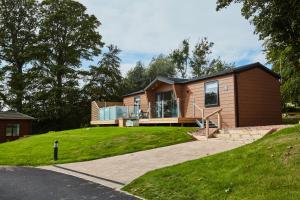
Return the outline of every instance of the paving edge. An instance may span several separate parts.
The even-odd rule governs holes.
[[[100,178],[97,178],[91,175],[79,173],[72,171],[71,171],[64,169],[58,168],[55,166],[40,166],[42,167],[37,167],[35,168],[46,170],[64,174],[72,176],[78,178],[98,184],[108,187],[112,189],[120,192],[137,198],[142,200],[146,200],[145,199],[141,197],[122,190],[122,188],[127,184],[121,185],[122,184],[113,183],[110,181],[106,181]]]

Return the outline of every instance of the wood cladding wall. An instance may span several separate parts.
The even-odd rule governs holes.
[[[237,77],[238,106],[239,110],[238,114],[239,118],[239,126],[251,126],[280,124],[282,124],[281,109],[280,84],[279,80],[263,70],[259,68],[254,69],[245,71],[240,73],[236,75]]]
[[[137,94],[132,96],[128,96],[123,98],[123,105],[126,106],[134,106],[134,97],[136,96],[140,96],[141,100],[141,107],[142,111],[146,112],[148,108],[148,102],[147,97],[145,93],[140,93],[142,94]]]
[[[235,127],[236,125],[235,120],[236,122],[235,115],[235,105],[234,86],[235,88],[234,82],[234,78],[233,74],[214,78],[203,81],[199,81],[191,83],[186,84],[182,92],[183,109],[184,117],[188,118],[193,117],[193,99],[200,108],[204,108],[204,116],[205,116],[221,108],[222,108],[221,114],[222,118],[222,127]],[[204,86],[205,82],[213,81],[217,80],[219,84],[219,106],[212,107],[206,108],[204,104],[205,92]],[[195,115],[198,119],[202,116],[200,110],[195,109]],[[216,122],[216,116],[211,119]]]

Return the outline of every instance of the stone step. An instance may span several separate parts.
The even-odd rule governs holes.
[[[254,135],[264,135],[270,131],[271,130],[249,130],[233,129],[223,129],[219,131],[221,132],[219,133],[228,134],[242,134],[249,135],[247,134]]]

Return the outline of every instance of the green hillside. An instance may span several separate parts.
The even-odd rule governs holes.
[[[129,192],[148,199],[174,200],[181,199],[197,200],[195,199],[216,200],[222,199],[231,200],[293,200],[300,199],[300,125],[282,130],[253,143],[230,151],[200,159],[183,163],[178,165],[157,170],[150,172],[134,181],[123,189]]]
[[[123,154],[160,147],[185,142],[193,140],[193,138],[186,133],[194,128],[178,127],[133,127],[129,128],[109,127],[98,127],[96,128],[87,128],[58,132],[54,132],[33,136],[15,141],[0,144],[0,165],[25,165],[30,166],[45,165],[61,163],[75,162],[95,159]],[[59,140],[59,160],[56,162],[53,161],[53,143],[55,140]]]

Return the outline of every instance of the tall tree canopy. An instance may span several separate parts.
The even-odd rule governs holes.
[[[126,77],[124,81],[127,89],[128,90],[124,92],[127,93],[128,93],[136,91],[142,89],[148,84],[150,79],[147,77],[147,73],[146,68],[143,64],[142,62],[138,61],[134,67],[128,71]]]
[[[151,79],[149,80],[153,80],[158,76],[172,77],[176,76],[176,70],[175,66],[169,57],[167,57],[161,54],[161,55],[158,56],[153,58],[152,59],[147,69],[147,76]]]
[[[26,85],[26,78],[25,65],[31,62],[35,57],[37,41],[38,13],[39,9],[37,1],[32,0],[0,0],[0,59],[4,65],[3,69],[6,77],[6,84],[8,85],[7,92],[4,99],[5,103],[19,111],[22,111],[24,94]]]
[[[177,49],[173,50],[170,55],[170,57],[175,65],[177,70],[182,78],[186,78],[187,74],[189,58],[189,50],[190,52],[189,42],[186,38],[184,41],[183,39],[181,46]]]
[[[233,3],[238,3],[242,4],[241,14],[255,26],[255,33],[259,35],[260,40],[264,40],[264,46],[267,54],[267,58],[270,63],[273,64],[273,69],[281,74],[282,78],[282,90],[284,99],[286,102],[291,101],[295,101],[295,98],[298,99],[298,105],[300,102],[299,97],[300,93],[299,89],[300,81],[299,83],[300,60],[300,1],[290,0],[274,0],[270,1],[258,0],[217,0],[217,11],[227,7]]]
[[[86,9],[83,5],[78,2],[70,0],[46,0],[42,2],[41,11],[41,19],[39,39],[41,42],[40,48],[43,54],[40,60],[40,68],[49,85],[51,85],[48,92],[49,98],[53,99],[53,117],[57,119],[59,123],[66,113],[66,107],[69,101],[68,98],[72,98],[73,94],[77,92],[79,84],[78,81],[79,69],[82,59],[90,60],[92,57],[100,54],[100,49],[103,45],[102,38],[97,29],[100,25],[100,23],[94,15],[87,14]]]
[[[170,58],[176,67],[177,71],[182,78],[187,78],[188,72],[191,71],[192,77],[199,77],[203,75],[207,75],[210,74],[227,69],[227,68],[234,67],[234,64],[230,64],[220,60],[220,58],[210,60],[209,56],[212,52],[212,48],[214,43],[208,41],[207,37],[203,37],[194,47],[190,55],[190,45],[187,39],[183,40],[180,48],[175,50],[170,54]]]
[[[97,29],[101,24],[94,15],[87,14],[86,9],[83,5],[78,2],[70,0],[45,0],[41,2],[40,11],[40,19],[38,39],[39,43],[38,47],[39,55],[33,66],[29,71],[31,82],[28,86],[32,90],[27,98],[28,102],[26,108],[28,113],[38,117],[42,121],[53,127],[51,128],[57,130],[66,128],[75,127],[73,123],[78,122],[78,117],[80,109],[87,99],[81,91],[81,89],[84,83],[79,81],[85,75],[80,67],[83,59],[90,60],[101,53],[102,42],[102,38]]]
[[[206,69],[205,69],[208,65],[209,64],[209,60],[208,55],[211,54],[211,48],[213,47],[214,43],[208,41],[206,37],[204,37],[201,41],[196,44],[192,53],[192,57],[190,61],[190,63],[192,70],[192,75],[195,77],[199,77],[205,74]]]
[[[120,69],[120,64],[121,60],[119,57],[120,50],[114,45],[108,45],[108,52],[104,53],[101,60],[98,64],[98,66],[92,66],[90,70],[89,77],[89,81],[85,88],[89,94],[90,100],[111,101],[115,101],[120,100],[120,95],[122,92],[122,77]]]

